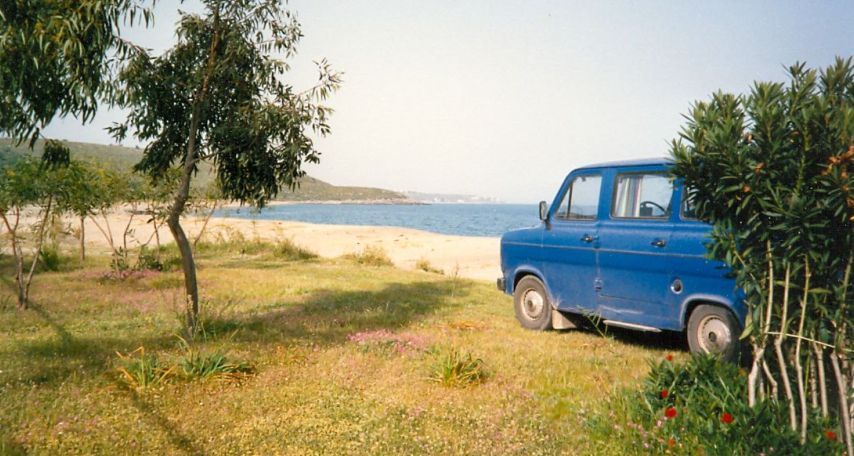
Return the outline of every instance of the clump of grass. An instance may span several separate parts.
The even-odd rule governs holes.
[[[345,255],[346,258],[356,262],[358,264],[368,266],[374,266],[378,267],[383,266],[392,266],[393,264],[386,252],[382,247],[372,246],[366,246],[361,252]]]
[[[166,380],[171,374],[174,368],[162,364],[154,354],[145,354],[145,350],[142,346],[137,349],[126,354],[116,353],[119,358],[120,366],[118,370],[123,380],[131,386],[135,388],[145,388],[159,384]]]
[[[444,274],[444,271],[433,266],[426,258],[421,258],[416,261],[415,266],[416,269],[424,271],[429,273]]]
[[[177,288],[183,286],[183,277],[179,276],[171,275],[165,275],[163,276],[155,277],[149,284],[152,289],[157,290],[165,290]]]
[[[279,240],[274,243],[263,240],[257,236],[249,239],[240,231],[230,229],[225,232],[217,232],[212,241],[205,240],[197,244],[198,251],[212,255],[225,254],[256,255],[268,254],[276,258],[295,261],[315,259],[318,255],[295,244],[292,240],[285,238]]]
[[[185,378],[191,379],[202,380],[222,379],[231,380],[239,379],[251,374],[255,371],[254,367],[247,363],[243,362],[234,362],[229,359],[223,351],[205,352],[191,345],[183,338],[179,338],[183,349],[184,349],[184,354],[179,361],[179,365]]]
[[[472,354],[462,352],[456,349],[453,349],[444,353],[440,353],[432,367],[430,379],[446,387],[465,387],[483,382],[487,376],[486,368],[483,361],[479,358],[472,357]]]
[[[44,271],[53,271],[51,272],[59,271],[63,263],[63,259],[60,253],[57,245],[48,244],[43,246],[39,254],[39,264]]]
[[[317,258],[317,254],[301,247],[294,243],[292,240],[286,238],[284,239],[280,239],[275,245],[272,250],[274,257],[289,260],[308,260]]]
[[[213,241],[204,240],[198,243],[196,247],[198,251],[212,254],[235,253],[243,255],[254,255],[262,253],[269,250],[271,245],[256,238],[249,240],[241,231],[230,228],[226,228],[225,232],[217,232],[214,237]]]

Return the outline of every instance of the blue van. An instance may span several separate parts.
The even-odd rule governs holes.
[[[499,289],[513,296],[516,317],[523,327],[536,330],[572,328],[579,315],[590,317],[606,325],[644,331],[685,331],[691,351],[717,354],[733,361],[737,356],[746,309],[728,268],[722,263],[707,259],[705,244],[712,227],[694,218],[683,187],[669,172],[670,162],[666,159],[648,159],[597,164],[576,169],[567,176],[551,205],[540,202],[540,226],[506,232],[501,238],[501,265],[503,277],[497,280]]]

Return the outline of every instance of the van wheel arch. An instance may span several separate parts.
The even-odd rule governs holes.
[[[520,281],[526,277],[531,276],[535,278],[541,282],[541,283],[546,284],[542,277],[535,273],[530,271],[520,271],[515,275],[513,283],[513,290],[515,291],[516,287]]]

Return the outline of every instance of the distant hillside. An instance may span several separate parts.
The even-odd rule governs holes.
[[[300,181],[300,188],[293,192],[283,188],[276,200],[289,201],[366,201],[370,200],[389,201],[403,201],[408,198],[403,194],[383,189],[364,187],[348,187],[336,186],[311,177],[307,176]],[[71,151],[72,158],[96,162],[115,170],[129,170],[142,159],[143,150],[139,148],[133,148],[116,145],[106,145],[64,141]],[[0,138],[0,166],[29,152],[25,144],[16,147],[11,139]],[[194,184],[203,186],[213,182],[213,177],[209,167],[203,167],[194,180]],[[34,150],[35,155],[41,156],[44,144],[41,140],[36,143]]]
[[[287,191],[280,194],[278,199],[283,200],[301,201],[314,200],[341,201],[352,200],[356,201],[363,200],[397,200],[402,201],[408,198],[400,193],[384,189],[365,187],[336,186],[306,175],[300,182],[300,187],[294,192]]]

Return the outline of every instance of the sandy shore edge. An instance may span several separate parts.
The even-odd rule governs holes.
[[[325,258],[333,258],[362,251],[367,247],[381,247],[398,268],[414,270],[419,260],[425,260],[433,267],[441,270],[448,275],[457,275],[470,279],[491,281],[500,276],[499,237],[475,237],[446,235],[399,227],[315,224],[290,221],[256,220],[232,217],[215,217],[210,219],[204,235],[206,239],[227,238],[238,232],[246,238],[273,241],[289,239],[298,245]],[[132,215],[126,207],[113,211],[106,219],[99,217],[85,220],[86,249],[91,252],[108,253],[109,249],[104,232],[111,232],[117,245],[123,245],[122,233],[130,221],[127,247],[134,248],[147,242],[154,246],[154,229],[146,215]],[[182,224],[190,239],[194,239],[202,229],[204,217],[188,214],[182,220]],[[173,242],[168,228],[164,226],[159,229],[160,243]],[[79,232],[80,221],[68,217],[62,221],[75,233]],[[63,243],[64,248],[76,251],[76,235],[66,237]],[[4,228],[0,227],[0,234],[3,238],[2,250],[7,250]],[[30,214],[22,220],[22,225],[30,223],[35,214]]]

